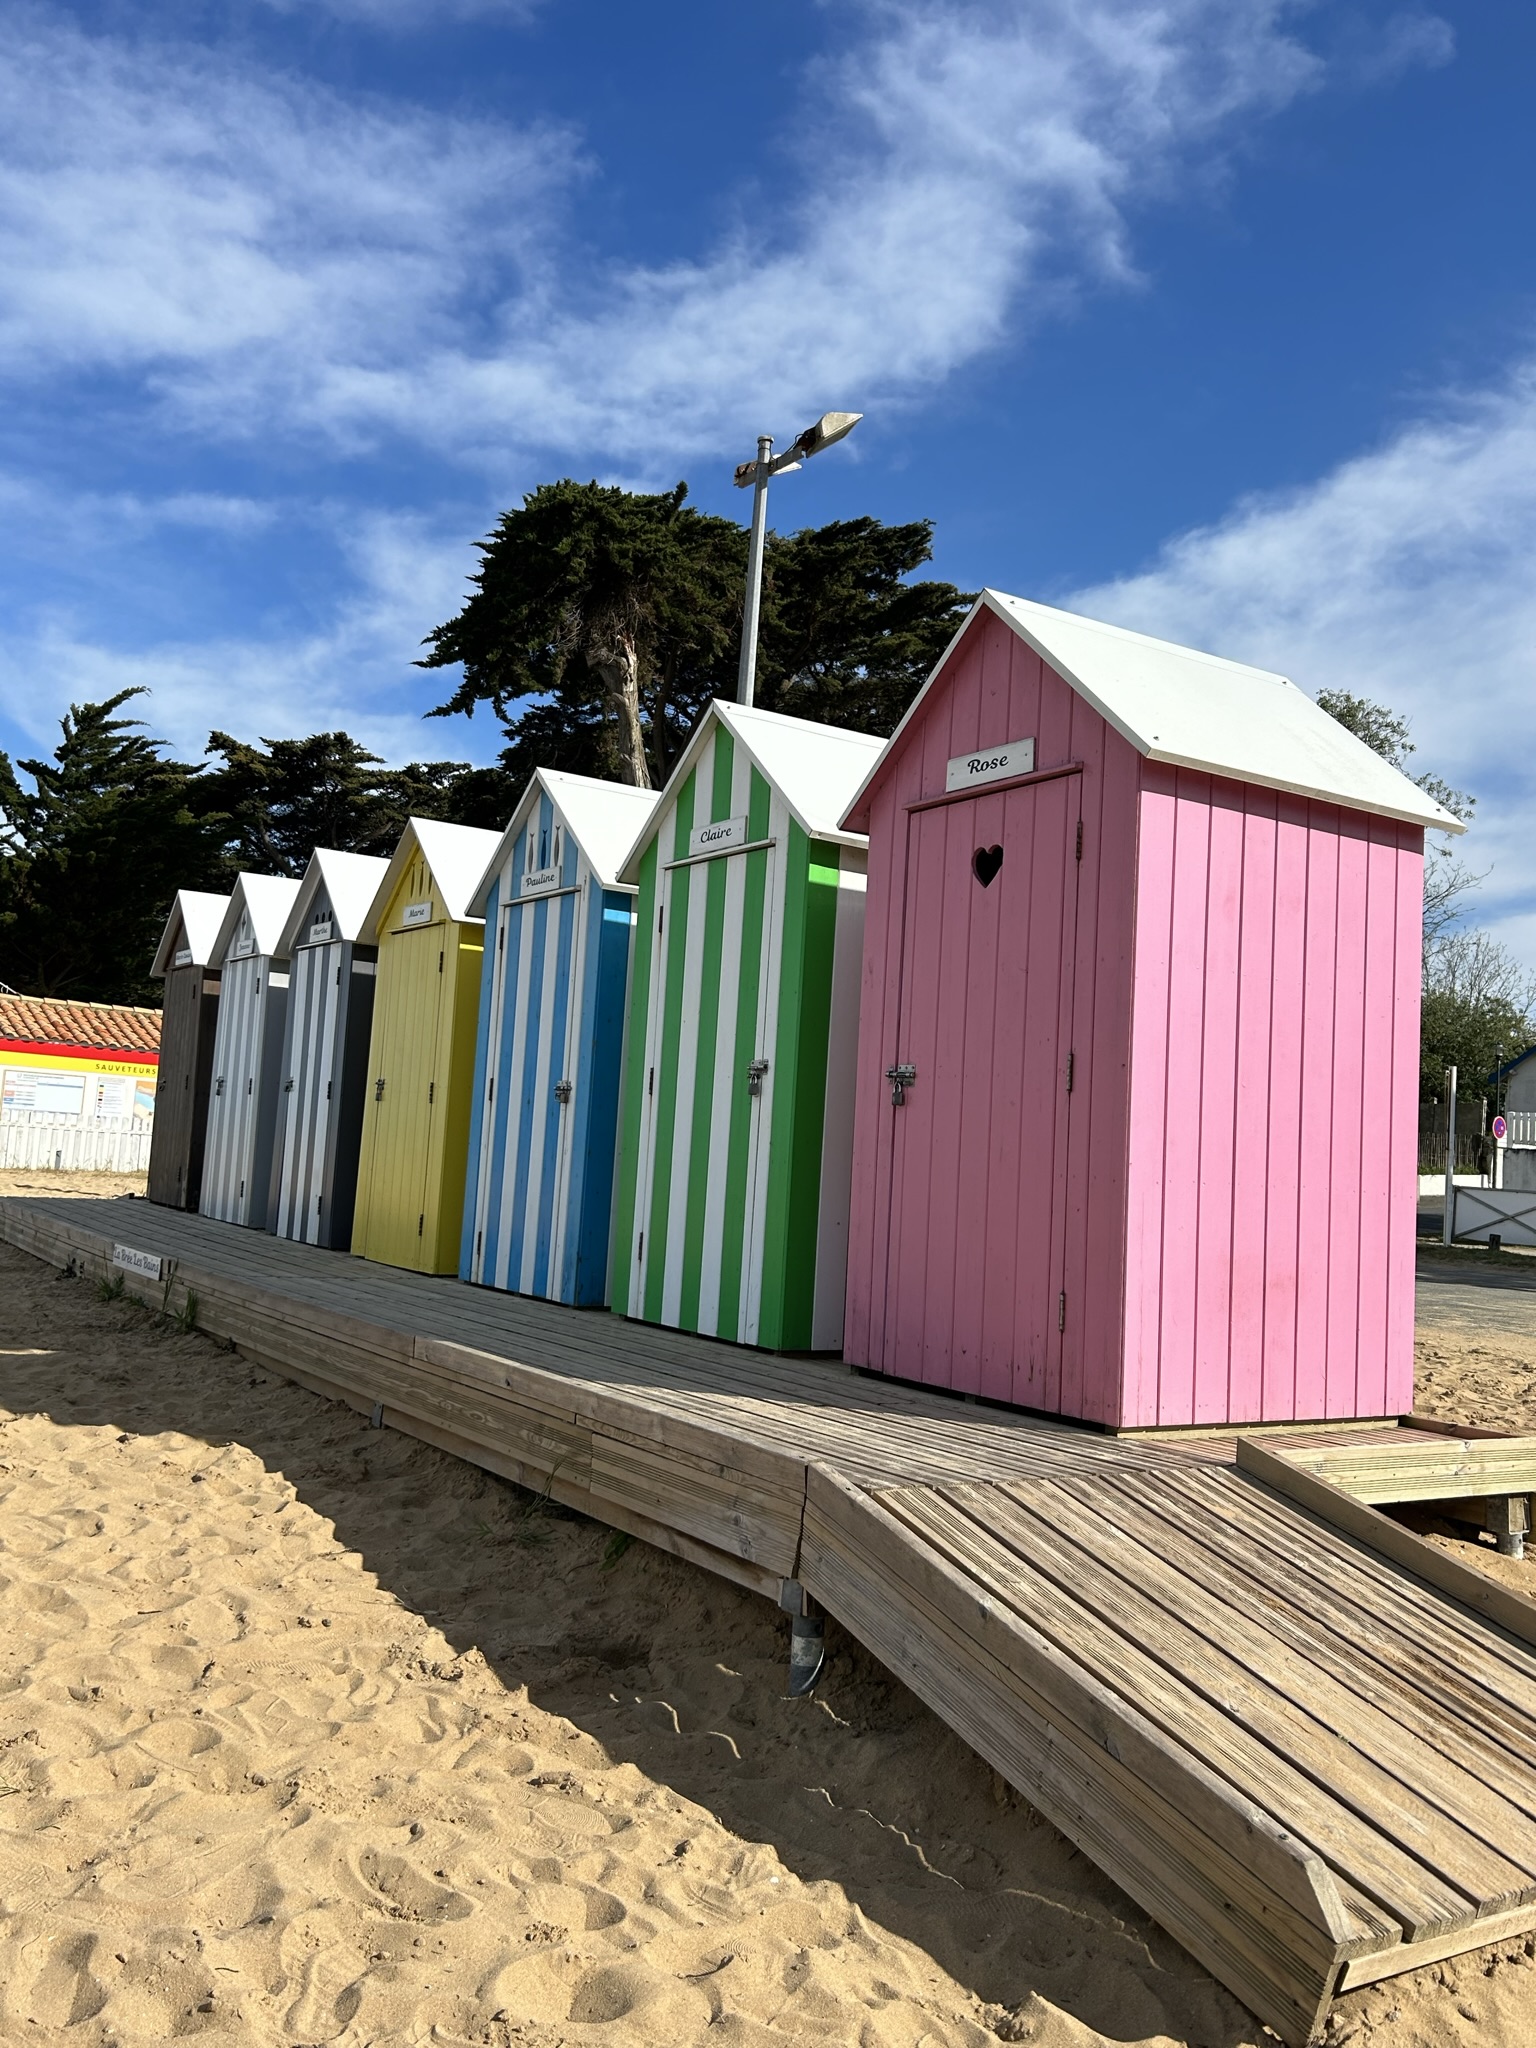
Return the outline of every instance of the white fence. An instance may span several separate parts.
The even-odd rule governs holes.
[[[0,1122],[0,1168],[61,1168],[65,1170],[132,1173],[147,1172],[153,1120],[131,1116],[85,1119],[65,1115],[14,1110]]]
[[[1523,1148],[1536,1148],[1536,1111],[1510,1111],[1505,1113],[1507,1125],[1507,1142],[1512,1146]]]

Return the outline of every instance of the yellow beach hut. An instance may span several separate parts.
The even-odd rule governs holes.
[[[484,921],[466,915],[469,901],[500,841],[496,832],[412,818],[393,854],[357,943],[377,947],[377,975],[356,1209],[351,1242],[355,1255],[428,1273],[457,1273],[470,1127]]]

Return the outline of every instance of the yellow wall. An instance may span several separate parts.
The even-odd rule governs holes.
[[[483,926],[448,920],[425,858],[418,850],[406,869],[380,923],[378,966],[353,1253],[385,1263],[432,1273],[457,1272],[468,1152]],[[430,902],[430,919],[407,927],[403,921],[407,907]]]

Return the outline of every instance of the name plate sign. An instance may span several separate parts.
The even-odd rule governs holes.
[[[135,1249],[121,1244],[113,1244],[112,1266],[159,1283],[164,1278],[164,1260],[162,1256]]]
[[[332,940],[334,927],[331,919],[313,921],[309,929],[309,942],[314,945],[326,944]]]
[[[948,760],[946,776],[946,793],[1032,773],[1035,767],[1035,740],[1032,736]]]
[[[690,855],[696,855],[720,851],[747,843],[748,835],[748,817],[744,815],[695,827],[690,836]]]
[[[560,884],[560,870],[554,866],[538,870],[525,871],[522,880],[520,893],[524,896],[534,895],[551,891]]]
[[[174,954],[173,965],[179,968],[192,964],[193,955],[191,948],[181,948]]]
[[[403,928],[431,923],[433,907],[431,900],[406,905],[403,911],[401,920]]]
[[[246,936],[238,939],[231,950],[231,958],[238,959],[253,955],[255,949],[254,937]]]

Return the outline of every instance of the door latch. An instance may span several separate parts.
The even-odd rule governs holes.
[[[382,1077],[376,1079],[374,1086],[375,1088],[375,1101],[383,1100],[385,1089],[385,1079]]]
[[[749,1095],[760,1096],[762,1092],[762,1082],[769,1069],[769,1061],[765,1059],[754,1059],[749,1065],[747,1071]]]
[[[554,1085],[554,1094],[557,1101],[562,1105],[568,1105],[572,1099],[573,1091],[573,1084],[568,1080],[561,1080]]]
[[[906,1089],[914,1083],[917,1077],[916,1066],[908,1063],[894,1064],[885,1070],[885,1077],[891,1085],[891,1098],[893,1106],[901,1106],[905,1101]]]

